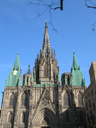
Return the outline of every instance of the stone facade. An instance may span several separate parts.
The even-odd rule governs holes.
[[[29,65],[27,73],[23,75],[23,84],[21,87],[21,74],[19,60],[19,53],[17,56],[14,66],[11,71],[9,75],[9,85],[8,83],[8,79],[6,80],[6,84],[5,89],[3,95],[2,105],[1,109],[0,128],[78,128],[79,126],[86,127],[85,112],[84,103],[84,99],[83,95],[86,89],[86,83],[80,68],[78,65],[75,53],[73,55],[73,63],[72,68],[70,73],[66,73],[62,74],[61,80],[62,84],[60,86],[60,79],[58,62],[56,58],[55,51],[55,49],[53,54],[53,52],[50,46],[47,23],[45,27],[44,39],[43,43],[42,50],[40,48],[40,54],[41,55],[37,54],[37,58],[35,61],[35,65],[33,68],[33,72],[32,75],[30,69],[30,65]]]
[[[90,123],[89,123],[92,119],[93,121],[93,126],[94,124],[96,128],[96,61],[94,61],[94,63],[93,61],[89,70],[90,78],[90,80],[91,82],[89,86],[85,92],[84,94],[85,106],[86,117],[87,127],[89,128],[90,126],[89,127]]]

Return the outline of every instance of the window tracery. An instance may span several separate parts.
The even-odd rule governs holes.
[[[12,93],[10,97],[10,99],[9,106],[13,106],[14,104],[14,94]]]
[[[83,105],[83,99],[81,93],[79,93],[78,96],[78,105],[81,105],[79,106]]]
[[[69,93],[65,92],[64,97],[64,106],[68,106],[69,105],[69,101],[68,94]]]
[[[21,97],[21,106],[27,106],[27,94],[25,93],[23,93]]]

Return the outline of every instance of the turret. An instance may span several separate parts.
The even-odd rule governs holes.
[[[76,86],[84,86],[83,79],[83,72],[82,74],[81,69],[77,62],[76,56],[74,51],[73,53],[73,62],[71,70],[71,85]]]
[[[13,66],[9,75],[9,85],[7,86],[20,86],[21,84],[21,79],[20,68],[19,57],[19,53],[17,53],[16,62],[15,60],[14,68]]]

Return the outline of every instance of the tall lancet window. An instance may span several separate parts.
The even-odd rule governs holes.
[[[65,92],[64,97],[64,106],[68,106],[69,105],[69,101],[68,94],[69,93]]]
[[[10,122],[11,124],[12,120],[12,112],[9,112],[7,116],[8,122]]]
[[[21,97],[21,106],[23,106],[27,107],[27,94],[25,93],[23,93]]]
[[[44,77],[48,77],[48,65],[46,63],[44,66]]]
[[[10,99],[9,106],[13,106],[14,104],[14,94],[12,93],[10,97]]]
[[[81,105],[79,106],[83,105],[83,99],[81,93],[79,93],[78,96],[78,105]]]

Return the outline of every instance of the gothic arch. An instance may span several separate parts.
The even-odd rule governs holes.
[[[33,119],[33,124],[35,126],[35,125],[41,126],[42,125],[42,122],[44,120],[44,118],[47,119],[45,120],[48,123],[48,120],[50,125],[53,125],[55,126],[58,125],[58,119],[54,112],[47,108],[43,108],[41,111],[38,111]],[[47,121],[46,120],[47,120]]]

